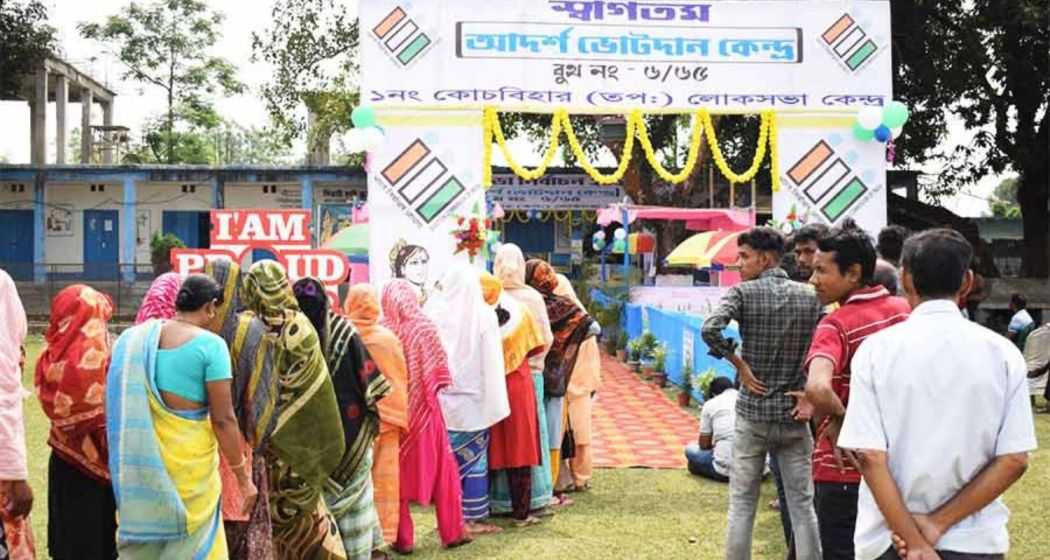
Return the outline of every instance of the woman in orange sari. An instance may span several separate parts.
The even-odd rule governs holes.
[[[345,312],[357,331],[370,355],[393,388],[378,404],[380,419],[379,436],[375,443],[373,452],[374,460],[372,475],[374,488],[374,502],[379,518],[384,541],[389,545],[393,545],[397,537],[400,513],[399,454],[401,438],[408,428],[408,376],[404,353],[401,343],[395,334],[379,324],[380,316],[380,306],[375,288],[367,284],[358,284],[350,289],[345,304]]]
[[[51,322],[45,334],[46,345],[36,365],[35,384],[40,403],[51,424],[48,442],[52,449],[48,477],[48,546],[50,557],[59,560],[78,558],[116,558],[116,509],[109,471],[104,398],[111,348],[107,326],[113,310],[110,298],[85,285],[75,284],[60,291],[51,304]]]

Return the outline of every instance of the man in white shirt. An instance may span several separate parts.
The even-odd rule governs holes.
[[[1013,314],[1008,326],[1007,335],[1019,348],[1023,349],[1025,340],[1028,334],[1035,327],[1035,322],[1027,310],[1027,302],[1025,297],[1019,293],[1015,293],[1011,297],[1009,308]]]
[[[1028,453],[1037,447],[1026,378],[1028,373],[1022,354],[1005,338],[961,317],[955,302],[972,281],[972,246],[957,232],[941,229],[923,232],[909,239],[904,249],[902,283],[914,309],[908,320],[868,337],[852,361],[851,397],[838,444],[859,467],[863,475],[854,543],[857,560],[898,559],[898,555],[916,560],[1002,559],[1009,548],[1008,511],[999,498],[1027,469]]]
[[[708,399],[703,405],[701,412],[699,443],[686,447],[686,454],[689,471],[693,474],[721,482],[728,482],[732,461],[737,398],[738,394],[731,381],[725,377],[717,377],[710,383]]]
[[[1034,397],[1041,394],[1050,402],[1050,385],[1048,381],[1050,377],[1050,322],[1031,332],[1027,337],[1024,349],[1024,357],[1027,364],[1030,394],[1034,405]],[[1050,403],[1046,409],[1050,412]]]

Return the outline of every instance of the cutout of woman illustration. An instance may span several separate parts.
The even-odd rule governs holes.
[[[396,279],[403,279],[407,281],[416,289],[421,305],[425,304],[428,296],[428,287],[430,255],[426,249],[419,245],[410,244],[403,239],[399,239],[390,252],[390,262],[392,275]]]

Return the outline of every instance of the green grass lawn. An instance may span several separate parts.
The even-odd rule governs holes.
[[[726,526],[727,486],[690,476],[684,471],[628,469],[596,471],[593,491],[574,495],[578,503],[538,526],[522,530],[508,530],[499,535],[484,537],[472,544],[449,552],[439,548],[432,511],[423,507],[415,510],[417,549],[412,558],[505,559],[538,560],[548,558],[595,558],[610,559],[665,558],[713,559],[722,557]],[[1033,455],[1030,470],[1006,497],[1013,512],[1010,528],[1012,539],[1011,559],[1042,560],[1050,557],[1050,532],[1040,512],[1050,498],[1050,451],[1042,449]],[[36,497],[33,520],[40,558],[46,558],[47,480],[47,422],[35,401],[27,401],[26,411],[31,480]],[[782,559],[784,548],[778,514],[765,506],[775,494],[771,483],[765,483],[754,538],[755,559]],[[1036,419],[1039,438],[1045,447],[1050,438],[1050,416],[1041,413]],[[40,337],[31,339],[26,386],[32,388],[32,367],[40,350]]]

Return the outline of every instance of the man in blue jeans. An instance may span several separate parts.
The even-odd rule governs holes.
[[[716,377],[711,383],[708,389],[708,394],[701,411],[700,432],[698,443],[687,447],[685,452],[690,473],[720,482],[728,482],[732,459],[733,435],[735,424],[737,393],[731,380],[725,377]]]
[[[794,546],[797,560],[820,560],[821,547],[813,501],[814,488],[811,475],[813,440],[808,424],[812,412],[787,393],[801,390],[804,385],[802,365],[821,311],[815,292],[810,287],[791,280],[779,265],[784,249],[784,239],[778,230],[759,226],[738,236],[738,261],[743,282],[729,289],[717,309],[707,317],[701,333],[713,356],[727,359],[736,368],[741,385],[737,406],[730,484],[729,525],[726,552],[726,560],[750,560],[754,521],[767,454],[773,454],[777,459],[783,481],[794,537]],[[738,322],[743,343],[741,355],[736,355],[736,345],[724,337],[723,330],[734,320]]]

